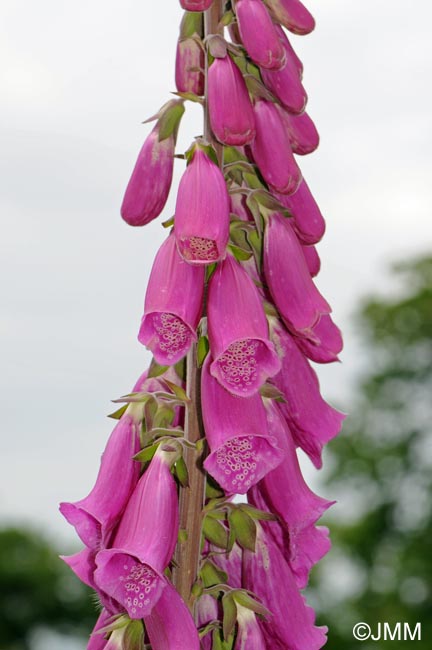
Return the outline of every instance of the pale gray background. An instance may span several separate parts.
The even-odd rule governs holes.
[[[1,522],[29,520],[42,530],[55,535],[59,546],[74,539],[72,531],[57,513],[57,501],[83,497],[93,483],[100,454],[113,422],[104,417],[112,408],[109,400],[128,391],[149,360],[136,338],[147,279],[154,254],[164,235],[159,221],[143,229],[131,229],[119,218],[119,205],[137,153],[150,127],[140,123],[168,99],[173,84],[174,48],[181,14],[177,1],[90,0],[85,2],[3,0],[0,7],[1,169],[1,291],[0,296],[2,465],[0,475]],[[336,401],[347,398],[352,380],[362,364],[362,350],[356,343],[348,317],[362,295],[373,290],[390,291],[393,283],[385,271],[388,262],[430,248],[432,62],[431,31],[432,9],[429,0],[310,0],[307,4],[317,18],[317,30],[312,36],[291,38],[305,65],[305,84],[310,97],[309,110],[322,135],[320,151],[299,162],[327,219],[328,231],[319,249],[324,267],[317,282],[334,307],[334,316],[345,330],[346,346],[342,364],[322,372],[324,394]],[[188,105],[178,149],[182,151],[201,130],[200,108]],[[164,217],[172,215],[176,185],[184,165],[177,161],[175,181]]]

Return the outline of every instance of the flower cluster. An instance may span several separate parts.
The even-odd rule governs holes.
[[[103,610],[88,643],[90,650],[138,649],[169,650],[263,649],[318,650],[326,643],[325,629],[314,626],[314,615],[300,591],[306,587],[311,568],[329,549],[328,531],[316,523],[331,503],[313,493],[303,479],[296,451],[300,447],[319,469],[323,445],[339,432],[344,416],[321,397],[317,376],[310,362],[329,363],[337,360],[342,347],[341,333],[331,318],[331,308],[313,281],[321,268],[316,246],[324,234],[325,222],[295,158],[313,152],[320,143],[316,127],[305,111],[307,96],[302,83],[303,67],[284,29],[299,36],[314,30],[314,19],[299,0],[236,0],[223,7],[220,0],[179,0],[185,10],[177,45],[175,75],[178,98],[167,103],[155,117],[156,123],[140,152],[121,206],[122,218],[132,226],[143,226],[162,213],[171,187],[177,133],[186,100],[204,104],[208,128],[184,155],[187,164],[178,187],[174,217],[162,224],[171,230],[156,255],[147,288],[138,339],[153,355],[152,363],[114,416],[119,419],[105,449],[95,487],[82,501],[61,504],[61,512],[75,528],[85,548],[76,555],[63,558],[81,579],[96,590]],[[192,570],[194,583],[187,605],[176,590],[174,549],[195,535],[201,538],[201,554]],[[179,530],[179,492],[192,489],[191,473],[205,474],[206,490],[200,504],[199,530]],[[190,442],[184,424],[191,406],[202,415],[202,441]],[[196,403],[192,404],[185,368],[189,364],[201,383]],[[186,466],[186,449],[197,451],[200,461]],[[205,10],[218,19],[210,32],[204,17]],[[234,495],[247,495],[239,503]]]

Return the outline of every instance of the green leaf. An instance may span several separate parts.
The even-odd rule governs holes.
[[[222,598],[223,614],[223,632],[224,640],[228,640],[233,633],[237,619],[237,610],[232,594],[228,593]]]
[[[210,516],[205,516],[203,524],[203,533],[206,538],[212,543],[219,548],[226,549],[228,544],[228,532],[226,528],[217,520]]]
[[[178,91],[171,94],[173,94],[180,97],[185,100],[191,101],[195,103],[198,103],[202,105],[204,104],[204,102],[203,98],[191,92],[182,92]],[[189,70],[192,71],[191,67]]]
[[[240,546],[253,552],[255,552],[256,537],[256,525],[252,518],[245,512],[238,508],[234,508],[229,515],[230,528],[235,532],[236,539]]]
[[[124,405],[119,408],[119,409],[112,413],[107,416],[108,417],[110,418],[119,420],[128,408],[128,404],[124,404]]]
[[[235,590],[232,594],[235,602],[252,611],[264,617],[268,617],[272,613],[268,610],[260,603],[249,595],[249,593],[244,590]]]
[[[189,479],[187,466],[182,456],[175,462],[175,472],[178,479],[181,485],[185,488],[189,486]]]
[[[218,568],[214,563],[207,559],[204,563],[200,572],[200,576],[203,582],[205,588],[209,588],[221,584],[227,584],[228,577],[226,573]]]
[[[158,377],[162,375],[168,370],[169,366],[165,366],[159,365],[153,358],[148,374],[148,378],[154,378]]]
[[[199,368],[202,367],[204,361],[209,351],[209,342],[208,337],[204,335],[199,337],[197,345],[197,363]]]
[[[185,110],[183,101],[177,101],[164,110],[158,122],[159,128],[159,142],[173,135],[176,138],[177,133],[180,122]]]

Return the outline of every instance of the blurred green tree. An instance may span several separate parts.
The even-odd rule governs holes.
[[[96,617],[96,609],[92,601],[90,589],[82,585],[66,565],[60,560],[51,545],[35,532],[16,528],[0,529],[0,650],[30,650],[30,637],[39,628],[48,628],[58,632],[75,636],[88,636]]]
[[[339,513],[327,515],[332,531],[333,551],[317,570],[315,577],[317,605],[322,614],[321,619],[330,626],[328,647],[332,650],[374,650],[388,647],[394,650],[411,647],[412,641],[396,640],[360,642],[353,638],[352,627],[362,620],[371,626],[373,634],[378,635],[378,622],[388,622],[392,628],[397,622],[408,623],[413,631],[417,622],[422,623],[422,641],[418,647],[432,647],[432,502],[432,256],[394,266],[403,284],[402,292],[383,299],[373,298],[364,303],[358,321],[363,342],[362,361],[366,369],[356,401],[351,405],[343,434],[329,445],[329,472],[326,478],[327,496],[340,500]]]

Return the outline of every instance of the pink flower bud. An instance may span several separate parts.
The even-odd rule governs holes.
[[[175,237],[172,233],[161,246],[155,258],[150,276],[145,299],[144,311],[138,336],[139,341],[151,350],[157,362],[163,365],[172,365],[185,356],[196,337],[196,330],[201,316],[204,287],[204,268],[192,266],[184,261],[180,256],[176,247]]]
[[[126,190],[121,208],[121,216],[129,225],[136,226],[145,225],[160,215],[167,200],[172,181],[175,143],[175,139],[173,134],[159,142],[159,127],[157,123],[147,138],[140,152]]]
[[[211,360],[208,356],[202,369],[202,409],[206,438],[210,448],[210,453],[203,464],[205,468],[228,494],[238,493],[244,494],[269,471],[278,465],[282,459],[282,452],[268,435],[265,411],[260,395],[256,394],[251,397],[240,398],[226,391],[211,375],[209,369]]]
[[[180,181],[177,197],[174,230],[178,249],[183,258],[191,264],[203,265],[218,261],[224,257],[229,236],[229,198],[224,177],[220,169],[206,154],[203,150],[197,147],[189,164]]]
[[[200,641],[195,623],[188,608],[176,590],[168,581],[161,596],[153,608],[150,614],[144,616],[144,622],[146,631],[153,650],[200,650]]]
[[[230,145],[243,145],[251,142],[255,136],[255,128],[254,115],[247,88],[242,75],[238,67],[228,54],[223,58],[215,58],[208,71],[208,102],[211,127],[214,134],[220,142]]]
[[[320,241],[324,234],[325,230],[325,221],[315,200],[311,193],[306,181],[303,179],[295,193],[289,196],[280,194],[276,194],[277,198],[290,212],[293,218],[293,226],[301,242],[307,244],[315,244]]]
[[[267,70],[261,66],[261,73],[262,79],[266,87],[275,95],[288,111],[297,114],[304,112],[307,102],[307,95],[299,76],[298,65],[291,55],[284,49],[286,53],[286,60],[285,64],[282,68],[275,70]]]
[[[265,6],[261,0],[238,0],[235,5],[235,8],[239,30],[242,41],[249,55],[254,62],[263,68],[278,69],[284,65],[286,57],[285,51],[278,37],[275,27]]]
[[[241,396],[249,396],[255,393],[268,378],[280,371],[280,362],[268,335],[268,325],[259,293],[253,282],[246,272],[234,258],[228,255],[211,277],[208,294],[208,329],[211,352],[214,360],[211,365],[210,372],[229,392]]]
[[[315,28],[315,21],[313,17],[303,4],[298,0],[265,0],[268,6],[275,19],[292,32],[296,34],[304,35],[310,33]]]
[[[194,11],[199,12],[206,11],[212,4],[213,0],[180,0],[180,4],[182,8],[188,11]]]
[[[313,122],[306,112],[300,115],[293,115],[280,108],[280,115],[287,131],[293,152],[299,155],[306,155],[316,150],[319,144],[319,135]]]
[[[285,32],[279,24],[275,24],[276,31],[283,45],[287,55],[292,61],[297,69],[299,78],[302,79],[303,73],[303,64],[301,60],[296,53],[287,36]]]
[[[175,68],[175,81],[178,92],[190,92],[200,96],[204,94],[204,75],[202,71],[205,65],[204,51],[195,38],[179,39],[177,44]]]
[[[284,194],[290,194],[296,191],[301,181],[301,173],[293,156],[288,136],[275,105],[271,102],[260,100],[255,103],[254,109],[256,129],[256,136],[251,145],[252,155],[265,180],[272,188]]]
[[[312,277],[317,276],[320,270],[321,262],[317,251],[315,246],[302,244],[302,250],[310,273]]]
[[[270,292],[277,307],[284,321],[289,329],[302,336],[311,336],[311,330],[318,321],[321,315],[331,313],[331,308],[315,286],[313,282],[300,244],[288,219],[274,212],[269,218],[265,232],[264,243],[264,271]]]

